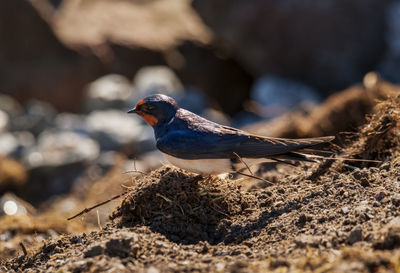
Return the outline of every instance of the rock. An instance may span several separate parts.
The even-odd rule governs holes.
[[[0,155],[10,155],[16,152],[18,147],[18,141],[14,135],[10,133],[2,133],[4,134],[0,134]]]
[[[29,177],[21,196],[33,204],[37,205],[55,195],[68,193],[74,184],[78,182],[83,176],[87,168],[99,155],[100,150],[97,142],[87,136],[73,132],[61,132],[53,130],[48,130],[39,135],[37,145],[28,150],[23,156],[23,161],[29,172]]]
[[[262,116],[268,118],[274,118],[290,110],[303,103],[307,103],[316,104],[320,102],[320,98],[314,89],[300,82],[295,81],[271,75],[265,75],[257,80],[254,85],[251,92],[251,99],[262,106],[263,108],[261,112]]]
[[[385,13],[388,6],[389,0],[355,0],[350,3],[345,0],[328,0],[323,2],[290,0],[286,1],[265,1],[261,0],[241,1],[214,1],[194,0],[193,5],[206,24],[210,27],[221,47],[226,48],[225,52],[240,62],[254,75],[258,76],[266,73],[270,73],[299,80],[319,89],[330,90],[341,89],[352,83],[360,81],[365,73],[369,72],[377,64],[385,50]]]
[[[400,194],[398,193],[396,193],[392,198],[392,204],[397,207],[400,207]]]
[[[9,118],[7,113],[1,110],[0,111],[0,134],[6,132],[8,130],[9,122]]]
[[[145,268],[145,273],[160,273],[160,270],[153,266],[149,266],[151,267]]]
[[[125,151],[129,154],[133,152],[143,151],[145,149],[149,147],[148,143],[154,143],[154,138],[151,126],[142,126],[142,121],[137,117],[133,115],[129,115],[123,112],[115,110],[108,110],[106,111],[95,111],[89,114],[86,120],[87,124],[87,128],[91,136],[99,142],[102,150],[112,150]]]
[[[73,132],[59,132],[51,130],[48,130],[39,135],[37,146],[29,150],[24,157],[24,162],[29,169],[40,167],[54,167],[77,163],[86,163],[93,160],[99,156],[99,146],[93,139]]]
[[[140,69],[136,74],[134,78],[134,87],[137,93],[137,97],[143,98],[144,97],[151,94],[155,94],[159,93],[174,97],[183,93],[183,88],[182,84],[174,72],[169,68],[165,66],[148,66]]]
[[[209,105],[207,99],[205,95],[199,91],[194,89],[188,89],[190,90],[185,90],[185,92],[176,97],[175,98],[175,99],[180,107],[188,110],[192,112],[197,114],[201,114]]]
[[[28,213],[31,214],[35,214],[36,210],[30,204],[18,197],[13,194],[9,193],[7,193],[0,197],[0,216],[5,215],[24,215]]]
[[[27,131],[15,131],[17,132],[13,132],[13,136],[16,138],[17,142],[18,145],[14,151],[10,153],[10,156],[19,159],[23,157],[27,150],[31,148],[36,144],[35,142],[35,138],[31,132]]]
[[[11,131],[29,131],[36,136],[38,135],[46,129],[54,126],[54,121],[56,114],[56,110],[49,104],[41,101],[33,100],[26,105],[26,113],[16,118],[11,121]]]
[[[304,235],[305,234],[298,236],[294,241],[297,247],[301,248],[305,248],[306,246],[317,247],[321,244],[322,239],[320,236]]]
[[[360,203],[361,204],[354,208],[355,212],[356,212],[360,214],[371,211],[371,209],[369,205],[368,206],[368,201],[366,200],[360,202]]]
[[[385,192],[381,191],[377,194],[376,195],[376,201],[380,202],[385,196]]]
[[[348,238],[348,242],[351,246],[352,245],[357,242],[361,241],[363,238],[362,239],[362,234],[363,230],[362,227],[358,226],[356,226],[350,233]]]
[[[0,94],[0,110],[4,111],[6,113],[12,118],[13,118],[21,114],[22,112],[22,108],[18,101],[13,98],[10,96],[2,94]]]
[[[99,157],[95,160],[96,165],[100,167],[103,173],[104,173],[108,172],[111,168],[115,166],[115,164],[121,156],[122,155],[118,152],[112,151],[104,151],[106,152],[102,152]]]
[[[105,245],[105,252],[108,256],[113,257],[119,257],[124,258],[128,256],[129,256],[131,244],[132,239],[128,238],[123,238],[121,239],[110,239]]]
[[[61,113],[56,116],[55,121],[55,127],[60,130],[65,131],[72,131],[85,134],[88,134],[87,126],[86,123],[85,116],[76,114],[68,113]]]
[[[388,250],[392,250],[400,247],[400,217],[396,217],[389,222],[383,230],[384,231],[381,237],[375,242],[374,242],[373,246],[375,249]]]
[[[122,109],[126,107],[126,104],[133,94],[133,88],[130,81],[125,77],[121,75],[115,74],[110,74],[102,77],[89,84],[87,88],[86,94],[86,98],[84,108],[86,112],[90,112],[96,110],[117,109]]]
[[[85,258],[98,256],[102,254],[103,254],[103,247],[99,245],[95,246],[94,246],[89,249],[88,250],[84,252],[84,256]]]
[[[359,170],[355,170],[352,174],[353,178],[358,182],[364,187],[366,187],[370,185],[369,179],[370,181],[370,179],[368,171],[369,170],[363,169]]]
[[[34,143],[34,136],[30,132],[23,131],[19,132],[9,133],[0,134],[0,155],[7,156],[15,158],[21,158],[27,148],[32,147]]]
[[[301,215],[300,213],[297,223],[300,225],[304,225],[308,222],[312,220],[312,216],[304,214],[303,212]]]

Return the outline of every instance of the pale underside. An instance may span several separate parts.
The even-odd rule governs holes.
[[[173,165],[180,168],[199,174],[206,175],[215,175],[224,173],[233,172],[247,168],[242,162],[234,163],[229,159],[196,159],[190,160],[186,159],[182,159],[163,153],[164,157]],[[241,158],[248,166],[256,165],[265,162],[269,162],[274,161],[266,158],[265,158]]]

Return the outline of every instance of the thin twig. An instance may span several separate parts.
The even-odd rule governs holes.
[[[73,219],[77,217],[87,213],[94,209],[110,202],[114,200],[127,194],[127,192],[123,192],[123,193],[117,195],[107,200],[97,204],[91,207],[87,208],[86,208],[77,214],[71,217],[67,218],[68,221]]]
[[[279,163],[287,164],[292,166],[296,167],[296,165],[290,162],[282,160],[275,158],[270,158],[273,160]]]
[[[233,152],[234,155],[245,165],[248,170],[249,170],[250,174],[254,176],[254,175],[250,168],[249,167],[243,160],[236,152]]]
[[[101,222],[100,221],[99,210],[96,210],[97,218],[97,223],[100,231],[101,230],[102,230]]]
[[[171,203],[173,203],[171,202],[173,201],[159,193],[156,193],[156,196],[160,197],[166,201],[166,202]]]
[[[24,256],[27,256],[28,254],[27,250],[24,244],[22,243],[24,242],[19,242],[19,244],[24,254]]]
[[[135,170],[131,170],[133,171],[128,171],[121,173],[123,174],[134,173],[138,173],[144,175],[146,175],[146,173],[141,171]]]
[[[238,171],[235,172],[238,173],[238,174],[252,178],[265,182],[270,185],[274,185],[275,184],[263,178],[253,175],[246,174],[242,172]]]

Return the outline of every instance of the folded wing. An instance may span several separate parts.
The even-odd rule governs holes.
[[[299,139],[286,139],[265,137],[253,135],[228,127],[224,127],[224,132],[199,132],[195,133],[184,130],[179,130],[169,133],[157,140],[157,148],[163,152],[176,157],[186,159],[200,159],[223,158],[231,158],[235,157],[235,153],[241,157],[246,158],[267,158],[272,156],[285,154],[314,146],[315,145],[332,141],[334,137],[326,137]]]

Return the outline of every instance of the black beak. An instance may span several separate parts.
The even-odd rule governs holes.
[[[135,108],[130,110],[126,113],[131,113],[129,114],[133,113],[137,113],[136,114],[140,112],[139,110],[135,110],[137,109]]]

